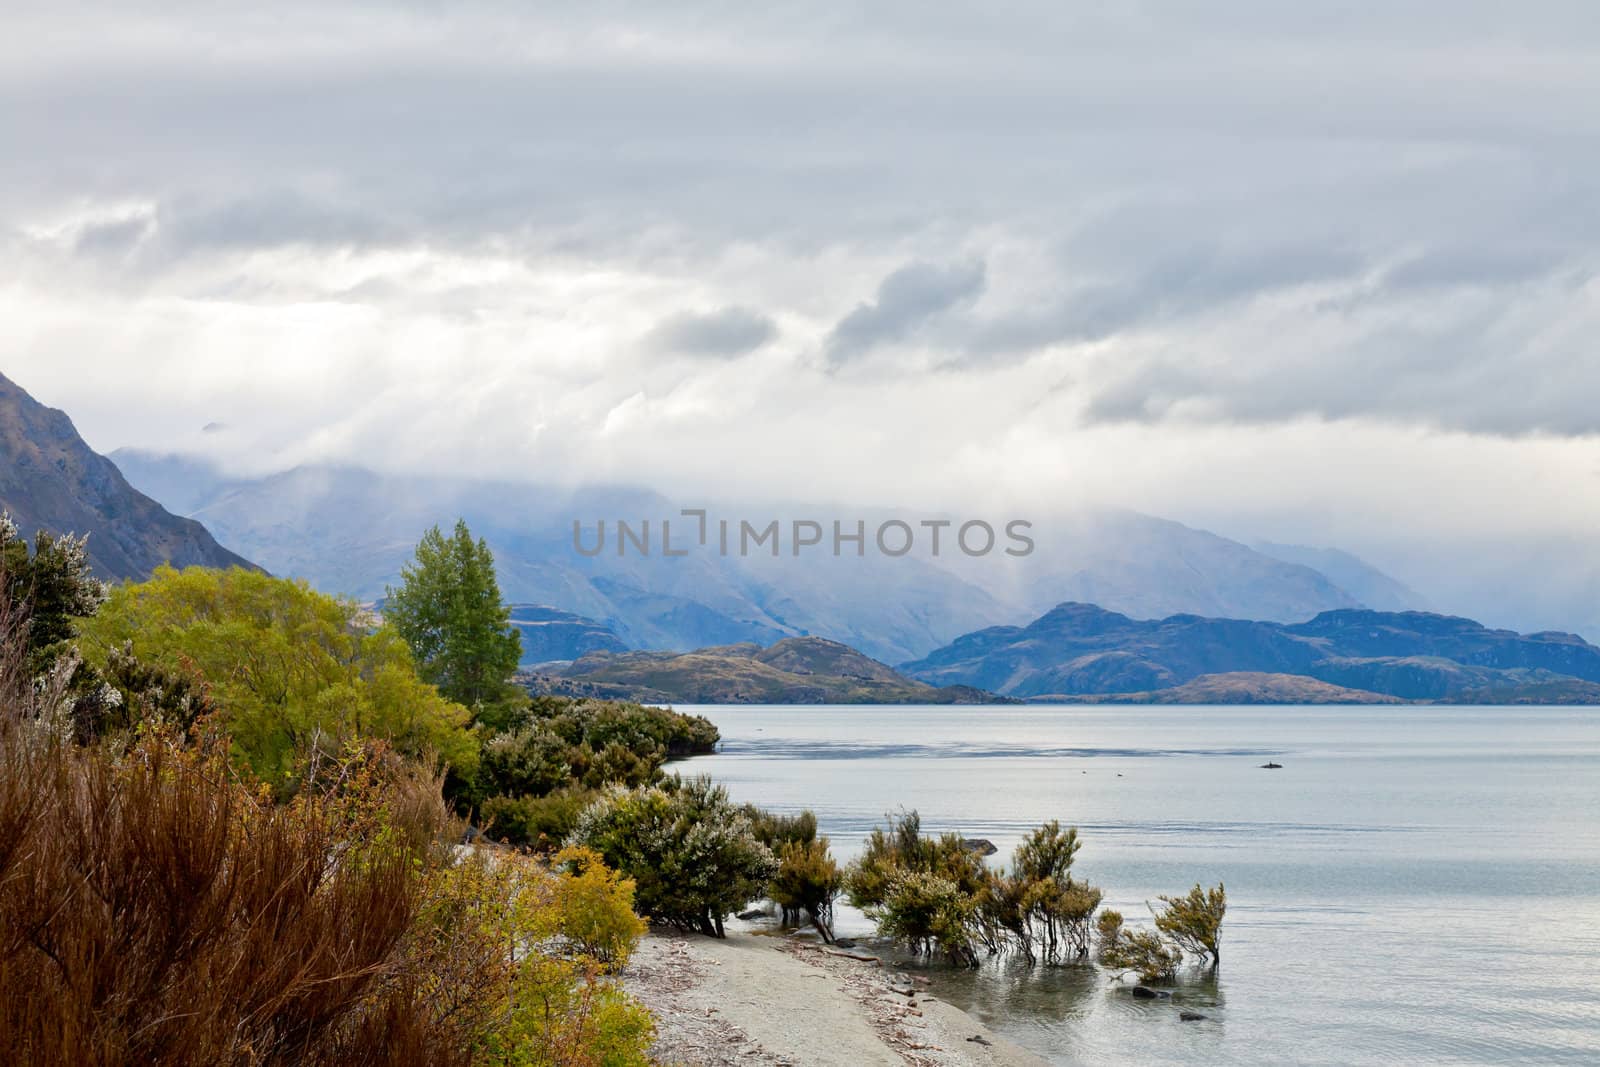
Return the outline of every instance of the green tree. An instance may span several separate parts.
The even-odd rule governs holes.
[[[520,633],[509,625],[509,609],[502,601],[491,551],[483,539],[474,540],[464,520],[458,520],[449,539],[435,526],[426,532],[416,550],[414,560],[402,569],[402,586],[385,590],[384,616],[410,647],[423,677],[450,698],[475,709],[501,701],[507,694],[507,679],[516,669],[521,653]]]
[[[82,623],[81,652],[93,667],[115,678],[118,656],[133,655],[137,660],[196,680],[223,714],[238,759],[281,790],[292,791],[310,755],[340,751],[346,742],[359,738],[384,738],[405,755],[439,759],[464,776],[476,772],[479,750],[467,710],[419,679],[407,644],[389,626],[374,627],[355,602],[318,593],[305,584],[238,568],[223,571],[192,567],[180,572],[164,565],[145,583],[117,587],[97,616]]]

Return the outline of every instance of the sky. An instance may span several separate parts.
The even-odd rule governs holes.
[[[1600,185],[1600,4],[1575,2],[1219,3],[392,3],[85,5],[11,0],[0,45],[0,370],[73,417],[92,446],[206,452],[245,472],[323,460],[544,482],[637,484],[691,497],[750,495],[967,511],[1131,507],[1231,534],[1355,548],[1428,592],[1493,571],[1508,585],[1557,558],[1569,573],[1549,597],[1600,596]]]

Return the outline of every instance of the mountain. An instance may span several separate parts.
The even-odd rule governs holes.
[[[1315,569],[1352,596],[1364,607],[1385,611],[1428,610],[1429,604],[1421,594],[1355,556],[1342,550],[1257,541],[1252,547],[1259,553],[1284,562]]]
[[[1064,603],[1024,627],[995,627],[968,634],[922,659],[901,665],[905,673],[933,685],[971,685],[1007,695],[1039,699],[1069,699],[1087,694],[1145,694],[1180,687],[1205,676],[1248,672],[1306,677],[1345,688],[1408,699],[1458,702],[1589,701],[1600,699],[1600,649],[1573,634],[1550,632],[1526,634],[1487,628],[1473,620],[1430,613],[1335,609],[1298,624],[1180,615],[1152,621],[1138,620],[1090,604]]]
[[[145,579],[159,564],[252,567],[251,562],[221,546],[200,522],[174,515],[154,500],[132,487],[112,461],[89,448],[64,412],[43,406],[10,380],[0,374],[0,509],[9,513],[24,536],[31,537],[36,530],[90,535],[86,551],[94,572],[104,580]]]
[[[782,639],[765,649],[753,643],[707,648],[687,653],[648,652],[596,653],[583,657],[558,673],[558,685],[529,678],[536,690],[569,692],[573,686],[588,686],[597,694],[659,703],[728,704],[753,703],[796,704],[941,704],[994,702],[994,696],[966,687],[930,688],[840,643],[812,637]]]
[[[1138,693],[1093,695],[1075,698],[1085,703],[1198,705],[1205,704],[1242,705],[1378,704],[1401,703],[1399,698],[1335,685],[1304,676],[1253,672],[1230,672],[1219,674],[1209,674],[1170,688]]]
[[[889,663],[922,657],[967,632],[1039,613],[1061,600],[1091,600],[1134,616],[1158,617],[1179,612],[1301,621],[1327,609],[1358,606],[1360,600],[1312,567],[1271,557],[1235,541],[1165,520],[1123,511],[1035,523],[1038,551],[1017,560],[997,554],[973,560],[947,548],[939,559],[842,553],[722,555],[704,546],[681,558],[617,556],[613,540],[599,556],[586,557],[573,549],[573,523],[650,520],[658,538],[661,519],[671,517],[677,544],[694,525],[680,516],[682,504],[645,489],[557,487],[420,476],[392,476],[357,467],[312,465],[257,478],[230,478],[202,460],[125,450],[113,454],[135,484],[170,501],[275,572],[306,578],[319,588],[368,600],[381,597],[427,527],[464,518],[495,552],[503,592],[509,601],[545,605],[599,622],[630,648],[680,651],[749,642],[765,646],[789,636],[819,636],[844,643]],[[763,523],[773,516],[764,508],[730,506],[712,511]],[[837,508],[792,509],[795,518],[837,516]],[[892,515],[861,514],[870,527]]]
[[[521,666],[532,666],[569,662],[593,652],[623,652],[628,648],[610,628],[599,622],[545,605],[509,604],[511,625],[520,632],[522,648]]]

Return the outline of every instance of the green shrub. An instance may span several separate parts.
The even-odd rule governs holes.
[[[1164,940],[1155,931],[1143,930],[1131,931],[1121,928],[1115,940],[1101,949],[1101,961],[1108,968],[1119,973],[1135,973],[1144,982],[1168,981],[1174,978],[1182,959],[1181,951]]]
[[[834,902],[842,888],[843,876],[829,850],[829,840],[825,837],[807,842],[795,840],[785,841],[778,847],[779,867],[770,884],[767,895],[782,908],[784,923],[797,923],[803,911],[826,941],[832,941],[831,925]]]
[[[635,879],[638,906],[649,918],[721,937],[724,918],[763,894],[779,863],[770,849],[755,837],[748,817],[729,802],[726,790],[704,778],[685,780],[673,778],[657,786],[624,790],[613,786],[583,812],[569,842],[594,849],[609,865]]]
[[[580,814],[599,796],[596,791],[577,787],[564,789],[544,796],[491,796],[479,807],[482,823],[490,837],[544,851],[558,849],[576,828]]]
[[[561,929],[568,942],[584,957],[595,961],[607,970],[616,970],[624,966],[647,926],[634,912],[634,882],[606,866],[599,855],[588,848],[567,847],[555,855],[556,901],[561,914]]]
[[[1160,897],[1163,907],[1155,916],[1155,926],[1185,952],[1208,961],[1213,969],[1219,965],[1221,926],[1226,910],[1225,887],[1219,883],[1214,889],[1206,890],[1198,884],[1186,895],[1179,897]]]
[[[907,945],[917,952],[929,955],[938,949],[951,963],[976,966],[977,958],[972,939],[972,921],[975,909],[974,898],[952,880],[928,871],[899,872],[891,879],[883,901],[873,911],[880,933]]]

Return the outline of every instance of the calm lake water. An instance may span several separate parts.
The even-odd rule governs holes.
[[[938,994],[1054,1062],[1098,1064],[1600,1063],[1600,710],[1569,708],[1144,708],[724,707],[687,708],[715,721],[725,738],[721,753],[680,765],[725,783],[736,798],[786,812],[811,807],[842,858],[854,855],[865,832],[898,806],[919,809],[925,827],[994,840],[1004,861],[1023,833],[1050,817],[1079,827],[1085,843],[1073,872],[1104,888],[1107,904],[1135,920],[1156,895],[1224,881],[1229,901],[1219,978],[1180,984],[1172,1001],[1135,1001],[1087,966],[1028,969],[991,963],[975,973],[932,969]],[[840,932],[869,930],[860,914],[844,914]],[[1180,1006],[1207,1014],[1202,1022],[1179,1022]]]

